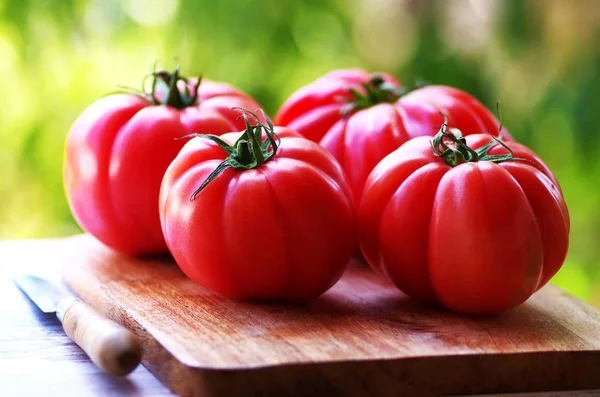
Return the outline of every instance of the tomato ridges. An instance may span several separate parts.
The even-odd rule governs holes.
[[[188,199],[199,183],[221,163],[226,152],[212,140],[191,139],[171,164],[162,181],[159,209],[167,243],[177,263],[192,280],[226,297],[238,299],[257,299],[306,300],[319,296],[339,279],[352,253],[355,240],[355,226],[351,195],[340,166],[325,149],[287,129],[269,126],[268,130],[281,134],[281,150],[277,149],[277,156],[257,167],[238,171],[229,169],[216,179],[192,202]],[[246,130],[240,134],[226,134],[222,139],[229,144],[245,134],[249,138]],[[260,146],[272,149],[269,139],[263,135]],[[255,126],[253,138],[264,132],[261,126]]]
[[[266,184],[270,192],[270,196],[275,207],[275,212],[283,215],[285,214],[284,207],[275,193],[275,190],[271,182],[264,173],[262,169],[256,170],[263,176]],[[292,267],[289,266],[283,279],[280,291],[278,291],[278,294],[285,295],[288,291],[288,286],[292,280],[290,276]],[[284,221],[278,223],[284,241],[289,239],[290,233],[288,222]],[[293,258],[290,254],[288,246],[284,244],[282,246],[286,263],[292,264],[294,263]]]
[[[500,312],[518,306],[551,278],[563,264],[568,248],[568,214],[559,186],[551,173],[536,155],[524,146],[511,142],[505,143],[490,135],[480,134],[463,137],[460,132],[443,125],[436,138],[416,137],[387,156],[374,168],[366,182],[358,213],[360,242],[365,258],[372,268],[385,275],[403,292],[418,299],[436,299],[445,306],[458,312],[483,314]],[[428,284],[433,288],[433,294],[428,292]]]
[[[105,197],[104,199],[106,204],[111,209],[110,213],[111,217],[116,225],[120,225],[118,229],[122,231],[123,225],[127,222],[117,215],[116,204],[112,198],[111,183],[107,183],[111,180],[111,173],[113,173],[113,159],[115,152],[115,146],[123,132],[132,121],[135,116],[146,107],[143,107],[139,109],[132,115],[119,127],[110,143],[110,149],[106,155],[106,163],[108,166],[104,169],[106,181],[107,181],[104,191]]]
[[[104,96],[87,108],[77,119],[70,130],[65,150],[64,180],[65,190],[71,210],[81,228],[117,251],[136,255],[168,252],[155,202],[158,198],[162,178],[166,170],[186,142],[175,139],[193,132],[207,132],[218,135],[233,131],[238,131],[243,127],[233,114],[226,114],[220,110],[238,106],[253,108],[260,107],[253,99],[228,84],[202,79],[204,105],[200,103],[197,94],[199,85],[198,81],[180,76],[178,67],[173,74],[157,69],[147,77],[145,86],[139,91]],[[154,87],[149,86],[152,78]]]

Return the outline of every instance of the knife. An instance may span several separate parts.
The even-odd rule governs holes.
[[[44,278],[33,275],[23,275],[13,278],[16,285],[45,313],[55,313],[69,338],[82,348],[96,365],[109,374],[117,376],[122,376],[131,372],[140,363],[142,352],[142,346],[138,337],[128,330],[117,323],[103,316],[61,287]]]

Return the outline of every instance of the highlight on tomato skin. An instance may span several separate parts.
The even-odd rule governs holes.
[[[157,206],[161,180],[168,166],[186,142],[178,138],[194,132],[207,132],[218,134],[244,129],[244,124],[230,108],[236,106],[259,108],[255,100],[228,84],[212,81],[206,78],[188,79],[180,75],[178,66],[174,72],[156,70],[148,76],[146,87],[139,91],[132,90],[103,97],[92,104],[77,118],[70,130],[66,141],[64,171],[64,188],[72,213],[82,229],[117,251],[135,255],[166,253],[168,249],[162,233]]]
[[[488,134],[475,134],[463,138],[459,130],[449,128],[444,123],[435,138],[418,137],[405,144],[384,158],[369,175],[358,211],[359,239],[364,257],[374,270],[388,278],[403,292],[418,299],[437,302],[456,312],[472,314],[493,314],[513,308],[524,302],[551,279],[563,264],[568,251],[570,224],[569,213],[558,182],[550,170],[534,152],[519,143],[501,140]]]
[[[296,130],[307,138],[319,143],[331,152],[344,168],[355,196],[355,201],[359,203],[366,178],[381,159],[407,141],[418,136],[434,136],[443,121],[443,113],[452,126],[459,129],[466,135],[499,131],[499,122],[489,110],[470,94],[449,86],[427,86],[411,89],[400,84],[394,76],[384,73],[370,73],[362,69],[334,70],[293,93],[280,108],[275,118],[276,123]],[[503,140],[513,140],[507,130],[502,130]]]
[[[159,203],[162,229],[169,248],[177,264],[192,281],[227,298],[298,301],[316,298],[330,288],[342,275],[356,246],[355,215],[351,192],[341,168],[334,158],[323,148],[286,127],[274,127],[268,119],[264,124],[249,110],[241,110],[247,126],[245,131],[218,136],[198,134],[187,143],[169,167],[162,182]]]

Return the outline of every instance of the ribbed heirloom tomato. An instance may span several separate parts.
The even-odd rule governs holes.
[[[66,144],[64,185],[71,209],[80,226],[107,245],[119,251],[130,254],[147,254],[168,252],[161,230],[158,211],[158,199],[161,180],[169,164],[186,142],[175,139],[194,132],[219,134],[244,129],[244,124],[230,108],[240,106],[256,109],[260,106],[250,97],[229,85],[208,80],[188,80],[180,76],[178,68],[173,74],[158,70],[151,75],[153,83],[151,91],[137,94],[117,94],[104,97],[95,102],[82,113],[71,128]]]
[[[377,271],[384,274],[403,292],[417,298],[438,302],[455,311],[467,313],[495,313],[517,306],[548,282],[563,264],[568,248],[570,222],[567,208],[558,183],[546,165],[529,149],[519,143],[495,141],[489,134],[477,134],[463,138],[448,131],[444,124],[436,138],[420,137],[408,142],[382,160],[374,169],[367,180],[358,215],[361,248],[368,263]]]
[[[247,125],[245,132],[216,136],[200,136],[187,143],[169,167],[162,182],[160,197],[160,211],[163,230],[169,249],[183,272],[195,282],[226,297],[241,299],[264,299],[303,300],[317,297],[328,289],[341,277],[355,246],[355,224],[351,193],[340,166],[326,150],[289,129],[264,125],[250,112],[243,112]],[[250,125],[250,118],[254,119],[257,125]]]
[[[295,92],[281,107],[275,119],[276,124],[287,126],[298,131],[307,138],[319,143],[330,151],[341,164],[347,175],[356,199],[359,200],[366,179],[370,172],[381,159],[410,139],[419,136],[433,136],[443,121],[442,112],[452,124],[466,135],[497,131],[499,123],[492,113],[468,93],[446,86],[428,86],[406,93],[394,77],[384,73],[372,74],[360,69],[332,71]],[[503,139],[510,140],[510,135],[504,130]]]

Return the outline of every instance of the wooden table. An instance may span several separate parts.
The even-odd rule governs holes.
[[[19,291],[12,283],[11,276],[31,269],[16,269],[11,267],[10,260],[5,260],[27,249],[27,242],[0,242],[0,257],[4,260],[0,264],[0,340],[0,397],[25,396],[169,396],[174,395],[141,365],[126,378],[115,378],[104,374],[90,362],[85,353],[65,335],[60,324],[53,315],[44,314]],[[523,394],[519,396],[555,397],[564,395],[574,397],[600,396],[600,391],[581,391],[568,393],[543,393]],[[47,269],[43,263],[36,265],[39,272],[51,278],[58,277],[56,269]]]

